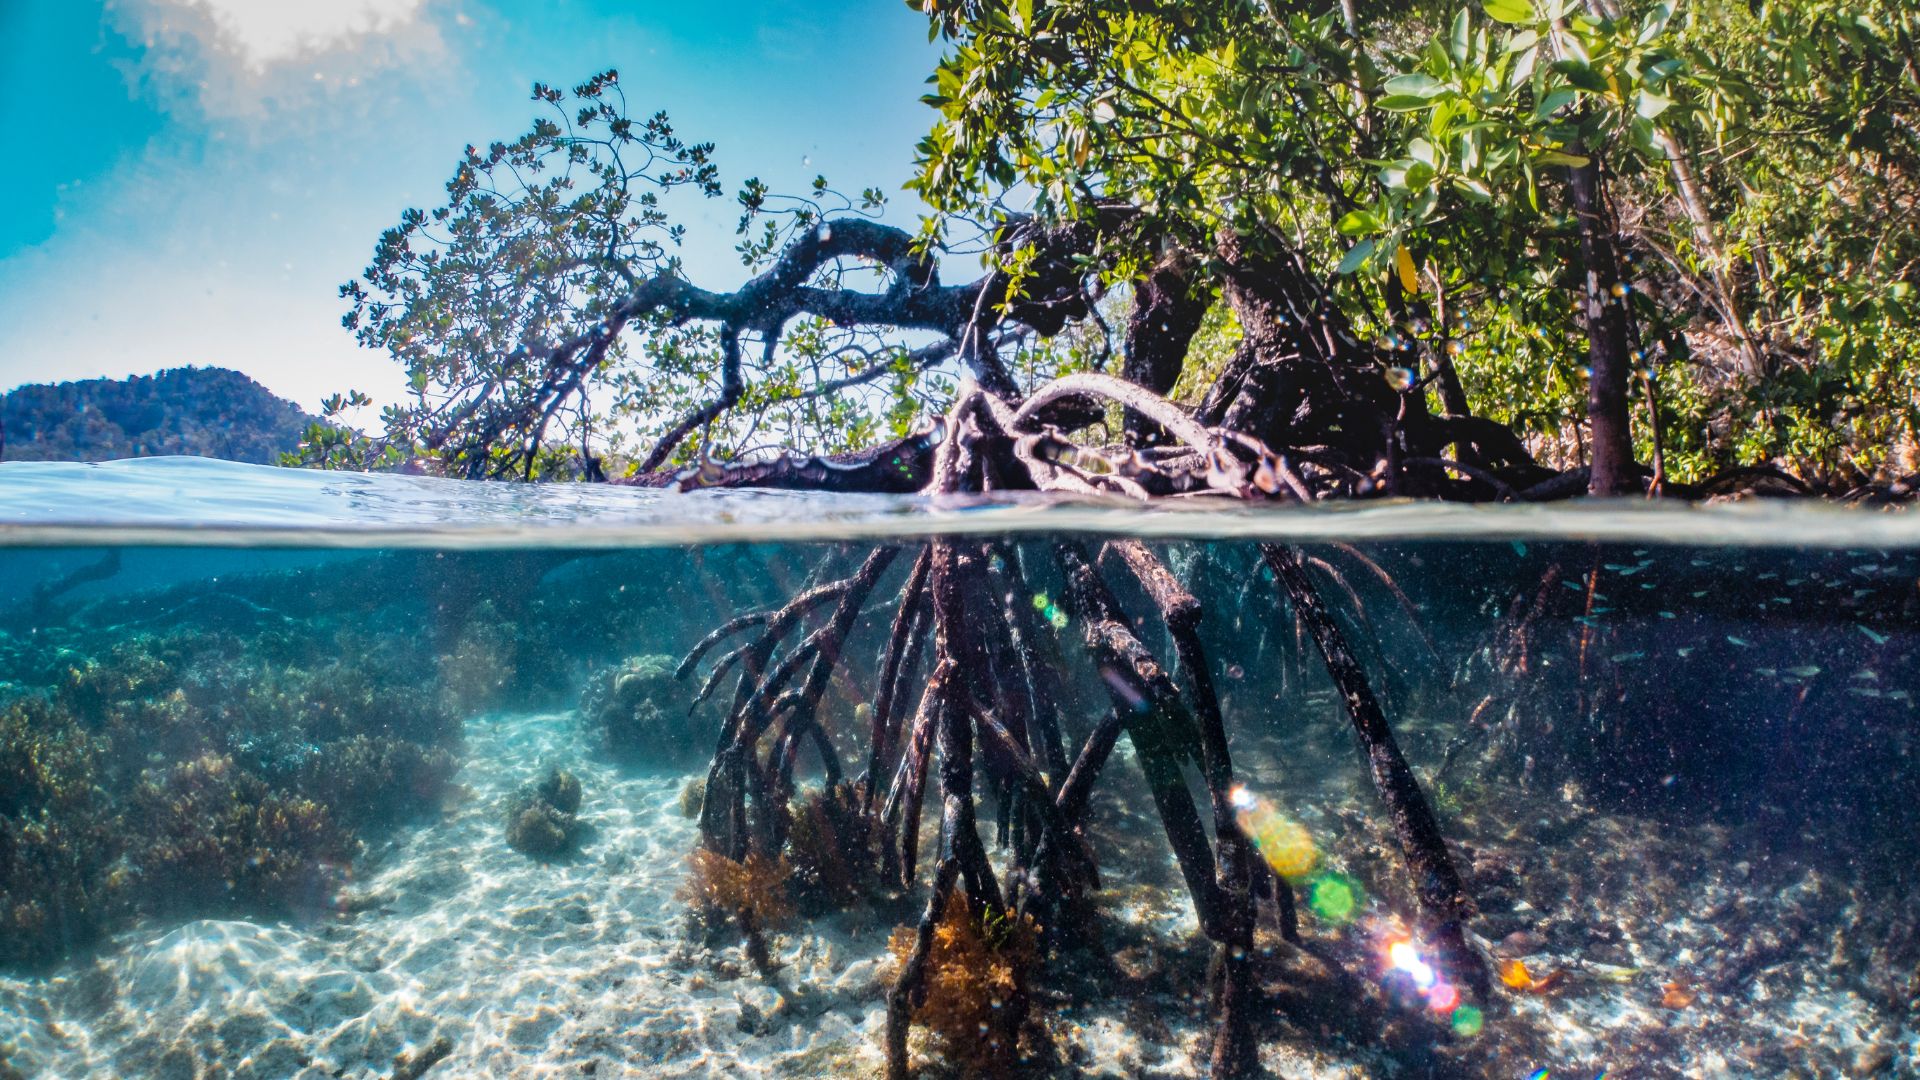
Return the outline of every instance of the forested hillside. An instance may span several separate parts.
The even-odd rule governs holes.
[[[281,453],[295,450],[311,418],[295,406],[239,372],[221,367],[184,367],[126,379],[98,379],[22,386],[6,394],[0,409],[0,458],[7,460],[95,460],[166,455],[194,455],[264,464],[277,462]]]

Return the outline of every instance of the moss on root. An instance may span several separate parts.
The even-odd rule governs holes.
[[[793,870],[792,885],[796,903],[809,915],[844,909],[866,898],[876,883],[879,855],[874,845],[869,818],[861,810],[857,789],[845,782],[808,794],[791,806],[786,849]]]

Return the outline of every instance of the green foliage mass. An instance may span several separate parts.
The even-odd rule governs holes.
[[[93,461],[164,455],[191,455],[264,464],[276,463],[282,454],[296,450],[314,419],[241,373],[227,369],[183,367],[125,379],[93,379],[54,384],[26,384],[0,396],[0,424],[6,460]]]
[[[927,100],[942,116],[922,145],[921,194],[956,215],[1014,185],[1035,189],[1041,212],[1071,217],[1115,197],[1146,208],[1163,232],[1203,251],[1221,228],[1283,236],[1342,275],[1336,295],[1358,325],[1437,364],[1444,355],[1457,367],[1476,410],[1514,424],[1551,457],[1577,458],[1586,359],[1574,232],[1560,175],[1589,160],[1600,166],[1628,256],[1624,294],[1646,370],[1635,388],[1645,457],[1647,374],[1655,380],[1670,475],[1687,480],[1728,465],[1774,459],[1838,483],[1916,467],[1915,184],[1920,181],[1920,87],[1912,61],[1917,16],[1899,3],[1667,4],[1506,0],[1343,13],[1280,3],[1018,0],[920,5],[951,44]]]
[[[1835,488],[1920,468],[1920,334],[1913,291],[1920,273],[1920,82],[1913,61],[1918,16],[1897,0],[1771,3],[1536,0],[1324,6],[1258,0],[910,0],[946,47],[925,100],[936,112],[911,188],[936,209],[919,236],[929,251],[977,251],[1014,204],[1049,222],[1083,222],[1120,203],[1134,214],[1099,236],[1085,269],[1116,299],[1171,250],[1191,260],[1200,282],[1218,282],[1221,237],[1303,252],[1352,326],[1433,385],[1440,412],[1463,407],[1512,425],[1548,463],[1573,466],[1584,458],[1591,319],[1608,307],[1626,314],[1634,432],[1642,461],[1661,453],[1666,476],[1690,481],[1731,466],[1774,461]],[[661,116],[635,124],[609,72],[566,94],[538,86],[534,96],[555,113],[515,143],[469,150],[438,210],[410,210],[381,241],[365,277],[344,287],[351,328],[407,365],[417,400],[387,413],[382,438],[320,433],[306,460],[360,466],[412,458],[465,475],[568,475],[571,460],[635,451],[718,391],[721,337],[697,320],[647,318],[624,338],[616,302],[651,277],[679,275],[669,198],[720,193],[710,146],[684,143]],[[801,319],[749,350],[741,400],[679,446],[678,458],[853,449],[897,433],[953,392],[953,366],[916,360],[911,336]],[[757,270],[831,215],[877,212],[882,192],[843,200],[825,182],[785,200],[752,179],[741,187],[740,255]],[[1001,343],[1028,382],[1117,361],[1111,318],[1084,322],[1053,342],[1024,337]],[[1585,267],[1569,184],[1574,173],[1594,175],[1621,266]],[[1215,309],[1196,342],[1178,393],[1196,400],[1237,340],[1231,317]],[[840,263],[821,269],[808,285],[843,289],[886,280],[887,268]],[[583,349],[594,362],[584,373],[556,362]],[[999,266],[1020,280],[1019,254],[1001,251]]]

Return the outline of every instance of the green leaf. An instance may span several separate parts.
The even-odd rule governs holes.
[[[1381,98],[1373,103],[1377,108],[1391,112],[1410,112],[1433,108],[1440,103],[1436,100],[1421,96],[1401,94],[1393,94]]]
[[[1383,223],[1379,216],[1370,211],[1357,209],[1347,213],[1338,221],[1336,228],[1342,235],[1355,236],[1381,231]]]
[[[1449,47],[1449,53],[1456,64],[1464,65],[1471,54],[1471,17],[1469,9],[1463,8],[1457,14],[1452,26]]]
[[[1666,28],[1673,14],[1673,8],[1668,3],[1659,3],[1646,15],[1635,43],[1644,46],[1657,38]]]
[[[1605,78],[1584,60],[1569,59],[1556,62],[1551,69],[1561,74],[1575,87],[1595,93],[1605,93],[1609,88]]]
[[[1537,153],[1533,159],[1541,164],[1560,165],[1575,168],[1583,167],[1590,164],[1590,158],[1583,156],[1570,154],[1560,151],[1548,150]]]
[[[1531,25],[1539,20],[1538,14],[1531,0],[1483,0],[1483,9],[1490,18],[1502,23],[1512,25]]]
[[[1343,275],[1351,274],[1364,265],[1374,252],[1377,242],[1373,240],[1367,240],[1359,243],[1349,250],[1336,269],[1336,273]]]
[[[1579,93],[1573,89],[1563,88],[1551,93],[1541,100],[1536,111],[1536,115],[1543,117],[1551,116],[1575,100]]]
[[[1489,188],[1482,182],[1473,178],[1456,176],[1451,179],[1453,186],[1471,201],[1482,203],[1490,203],[1492,199],[1492,194]]]
[[[1643,90],[1637,95],[1636,114],[1643,119],[1652,120],[1674,104],[1671,99],[1648,90]]]
[[[1382,88],[1388,96],[1410,96],[1425,99],[1433,98],[1448,92],[1449,88],[1437,79],[1426,74],[1407,74],[1394,77],[1386,81]]]

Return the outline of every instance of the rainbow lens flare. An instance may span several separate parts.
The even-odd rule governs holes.
[[[1432,1011],[1446,1018],[1457,1035],[1477,1035],[1485,1021],[1479,1009],[1462,1003],[1458,987],[1448,982],[1440,972],[1422,956],[1412,940],[1398,939],[1389,944],[1387,954],[1389,974],[1403,976],[1416,994],[1421,997]]]
[[[1319,863],[1319,853],[1310,833],[1303,825],[1282,813],[1269,801],[1251,793],[1243,786],[1236,786],[1230,793],[1238,824],[1277,874],[1293,883],[1305,879]]]

